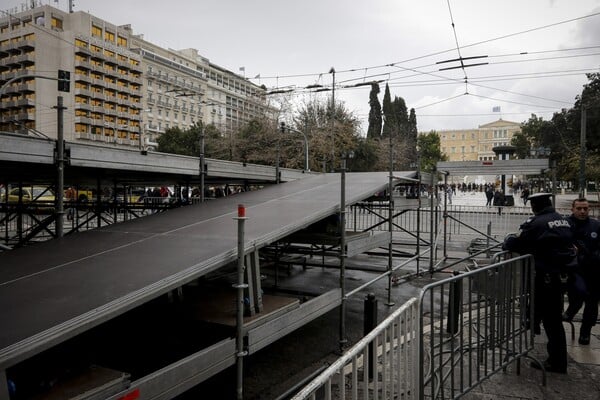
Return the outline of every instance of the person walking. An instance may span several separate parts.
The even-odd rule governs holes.
[[[486,206],[490,206],[492,205],[492,201],[494,197],[494,191],[492,187],[490,186],[488,186],[485,191],[486,199]]]
[[[496,191],[493,196],[493,204],[494,206],[498,206],[498,215],[502,215],[502,207],[504,206],[505,198],[504,193],[500,190],[496,190]]]
[[[576,264],[575,250],[572,230],[568,220],[555,211],[552,205],[550,193],[539,193],[532,195],[529,199],[534,216],[527,219],[520,227],[519,233],[507,236],[503,244],[503,249],[522,254],[532,254],[535,262],[534,299],[534,321],[541,321],[548,339],[547,346],[548,358],[543,364],[544,370],[552,372],[567,373],[567,350],[565,333],[562,321],[563,297],[563,287],[568,279],[569,272]],[[540,365],[533,361],[531,366],[539,369]]]
[[[570,322],[585,302],[578,342],[582,345],[589,345],[590,341],[591,329],[596,323],[598,316],[598,306],[600,287],[600,221],[589,218],[589,202],[584,198],[577,198],[572,203],[572,215],[568,218],[571,224],[577,249],[578,268],[577,273],[581,278],[583,284],[575,284],[570,286],[568,291],[569,305],[563,316],[563,320]]]
[[[526,206],[529,198],[530,192],[528,188],[526,187],[522,189],[521,196],[521,197],[523,201],[524,206]]]

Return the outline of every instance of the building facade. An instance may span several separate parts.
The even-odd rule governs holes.
[[[195,49],[177,50],[165,49],[144,40],[142,35],[135,35],[129,25],[118,26],[81,11],[70,13],[36,2],[37,6],[0,18],[0,84],[1,90],[0,131],[19,132],[38,132],[55,139],[57,128],[57,96],[63,96],[64,140],[85,140],[91,143],[125,146],[138,146],[153,141],[167,129],[174,127],[185,129],[199,121],[214,125],[226,136],[253,118],[262,116],[275,117],[277,111],[266,103],[264,89],[200,56]],[[57,92],[57,70],[69,71],[70,75],[70,92]]]
[[[513,135],[521,130],[521,124],[500,119],[487,124],[481,125],[476,129],[458,130],[442,130],[437,132],[440,137],[440,143],[441,151],[448,157],[448,161],[463,161],[492,160],[497,159],[493,149],[494,147],[510,145]]]

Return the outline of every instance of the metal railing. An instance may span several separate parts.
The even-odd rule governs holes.
[[[526,219],[533,214],[530,207],[516,206],[511,207],[483,206],[447,205],[446,231],[448,235],[462,235],[481,236],[481,232],[490,234],[496,237],[502,238],[508,233],[515,232]],[[436,222],[435,227],[442,223],[444,218],[443,206],[434,206],[434,213],[429,207],[409,208],[405,206],[395,206],[393,213],[393,228],[395,232],[418,232],[425,234],[430,232],[430,220],[432,215]],[[362,202],[347,208],[347,229],[357,231],[373,230],[378,231],[384,231],[388,230],[387,220],[389,213],[387,202]],[[566,208],[557,208],[558,212],[566,216],[571,215],[571,210]]]
[[[530,255],[501,260],[509,254],[499,253],[495,264],[462,273],[424,287],[418,300],[413,298],[396,310],[379,325],[294,396],[293,400],[318,399],[453,399],[461,397],[486,379],[515,362],[519,374],[521,358],[526,357],[536,360],[529,354],[534,347],[533,312],[533,261]]]
[[[517,362],[517,373],[520,373],[520,358],[525,357],[533,358],[528,354],[534,346],[533,313],[533,262],[530,254],[503,261],[423,287],[420,298],[420,379],[421,399],[453,399],[461,396],[495,373],[506,368],[512,362]]]
[[[322,398],[326,400],[333,399],[389,399],[393,398],[416,399],[417,370],[418,342],[417,330],[419,321],[417,299],[412,298],[389,316],[374,329],[292,398],[294,400]]]

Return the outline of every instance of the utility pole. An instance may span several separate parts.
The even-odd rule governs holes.
[[[200,163],[200,201],[202,204],[205,200],[204,194],[205,186],[205,176],[206,172],[205,165],[205,141],[204,124],[203,122],[200,134],[200,155],[199,159]]]
[[[64,194],[64,131],[63,112],[65,108],[63,105],[63,97],[58,95],[56,108],[57,110],[57,130],[56,153],[57,173],[56,204],[55,232],[57,237],[60,238],[64,235],[64,223],[63,219],[64,211],[64,206],[63,202]]]
[[[335,138],[334,131],[335,123],[334,125],[335,117],[335,71],[334,67],[331,67],[330,71],[328,72],[332,74],[332,93],[331,116],[331,172],[334,172],[335,168]]]
[[[580,140],[580,160],[579,183],[579,191],[580,197],[585,197],[586,191],[586,177],[585,170],[586,166],[585,159],[587,154],[586,149],[586,111],[584,107],[583,98],[581,104],[581,117]]]

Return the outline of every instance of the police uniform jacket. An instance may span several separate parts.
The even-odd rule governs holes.
[[[571,224],[574,236],[575,243],[577,247],[578,262],[580,267],[584,269],[593,268],[600,268],[600,221],[594,219],[588,218],[585,220],[580,220],[571,215],[568,219]]]
[[[520,227],[519,233],[508,237],[503,244],[503,249],[523,254],[532,254],[534,258],[536,271],[540,273],[558,273],[567,272],[568,268],[573,266],[576,260],[573,242],[573,235],[569,221],[549,206],[543,209],[539,213],[527,219]]]

